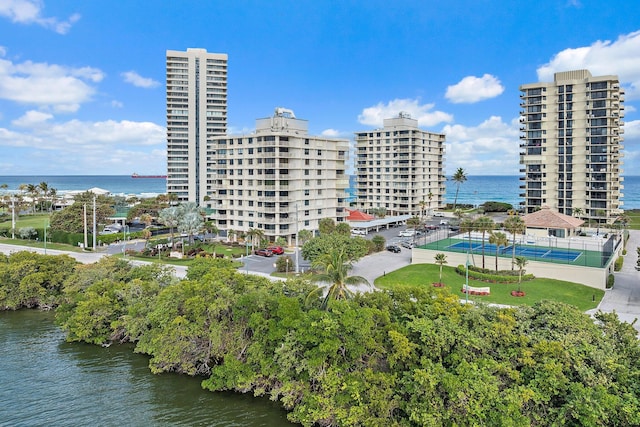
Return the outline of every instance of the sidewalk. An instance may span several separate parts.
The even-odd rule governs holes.
[[[597,309],[606,312],[616,312],[620,320],[631,323],[636,319],[640,319],[640,271],[635,270],[636,263],[638,258],[636,250],[636,247],[640,246],[640,231],[636,230],[629,230],[630,236],[626,246],[627,251],[621,271],[614,273],[615,281],[613,288],[605,291],[605,294]],[[640,332],[640,320],[635,323],[634,327]]]

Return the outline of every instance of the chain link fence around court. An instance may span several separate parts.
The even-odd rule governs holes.
[[[525,257],[529,260],[572,265],[579,265],[591,267],[605,267],[618,247],[622,242],[621,236],[614,234],[603,236],[566,238],[548,237],[539,237],[527,235],[516,235],[515,243],[512,235],[505,233],[509,243],[505,246],[497,246],[489,242],[489,233],[486,233],[483,240],[482,233],[475,232],[462,234],[456,234],[444,229],[440,229],[416,239],[415,246],[421,248],[442,251],[464,253],[468,252],[473,255],[482,254],[483,248],[486,256],[495,256],[497,251],[499,257],[511,258],[513,254]]]

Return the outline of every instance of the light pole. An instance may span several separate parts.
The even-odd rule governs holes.
[[[296,201],[295,206],[296,229],[295,232],[295,270],[296,276],[299,272],[299,260],[298,233],[299,235],[298,205]]]
[[[44,225],[44,253],[46,256],[47,252],[47,232],[48,224],[47,226],[47,221],[45,218]]]
[[[289,258],[285,258],[286,266],[286,268],[285,273],[287,277],[288,275],[288,270]]]
[[[12,210],[12,239],[15,239],[15,199],[13,194],[11,198]]]
[[[246,254],[245,257],[245,272],[248,276],[248,254],[249,242],[247,241],[245,241]]]
[[[465,292],[466,304],[468,304],[469,286],[468,282],[469,270],[469,253],[467,250],[466,269],[465,289]]]
[[[126,257],[127,236],[128,228],[129,226],[126,224],[124,224],[123,233],[124,238],[123,249],[123,257]]]

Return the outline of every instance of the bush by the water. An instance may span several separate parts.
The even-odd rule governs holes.
[[[276,281],[236,272],[229,261],[200,258],[189,268],[187,279],[179,281],[158,266],[135,266],[107,257],[95,264],[79,266],[62,281],[57,319],[71,341],[96,342],[133,342],[136,352],[147,354],[152,372],[174,372],[203,377],[203,387],[213,391],[229,390],[267,397],[284,405],[292,421],[308,426],[537,425],[640,425],[640,353],[635,329],[612,314],[596,314],[597,322],[570,305],[545,300],[532,307],[503,308],[460,304],[458,296],[432,287],[415,287],[361,294],[350,300],[332,301],[327,310],[321,309],[322,298],[307,301],[313,286],[304,280]],[[9,285],[31,255],[22,255],[20,262],[0,258],[0,296],[15,289]]]

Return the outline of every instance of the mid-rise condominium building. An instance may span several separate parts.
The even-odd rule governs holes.
[[[521,131],[521,186],[525,212],[530,213],[546,206],[561,213],[602,222],[609,221],[621,212],[622,181],[621,172],[623,142],[624,90],[620,88],[618,77],[613,75],[593,77],[587,69],[555,73],[553,83],[533,83],[520,86],[521,109],[520,113]]]
[[[444,169],[445,135],[424,131],[418,128],[418,121],[401,112],[396,118],[384,119],[382,129],[355,133],[357,155],[355,164],[357,188],[357,207],[370,212],[385,208],[388,215],[422,215],[444,205],[445,185],[446,179]]]
[[[189,48],[186,52],[170,50],[166,51],[166,106],[167,128],[167,191],[169,195],[176,195],[178,201],[190,201],[200,203],[206,195],[201,190],[207,175],[206,158],[207,140],[216,135],[225,135],[227,128],[227,54],[209,53],[204,49]]]
[[[319,221],[324,218],[330,218],[338,222],[344,221],[346,215],[348,178],[345,173],[349,144],[348,140],[308,135],[308,121],[296,118],[292,110],[277,107],[273,117],[257,120],[255,133],[248,135],[213,136],[208,140],[206,157],[207,179],[200,192],[208,194],[202,201],[201,205],[214,211],[210,216],[220,230],[246,232],[250,229],[261,229],[270,241],[283,236],[291,243],[297,232],[303,229],[311,231],[318,230]]]

